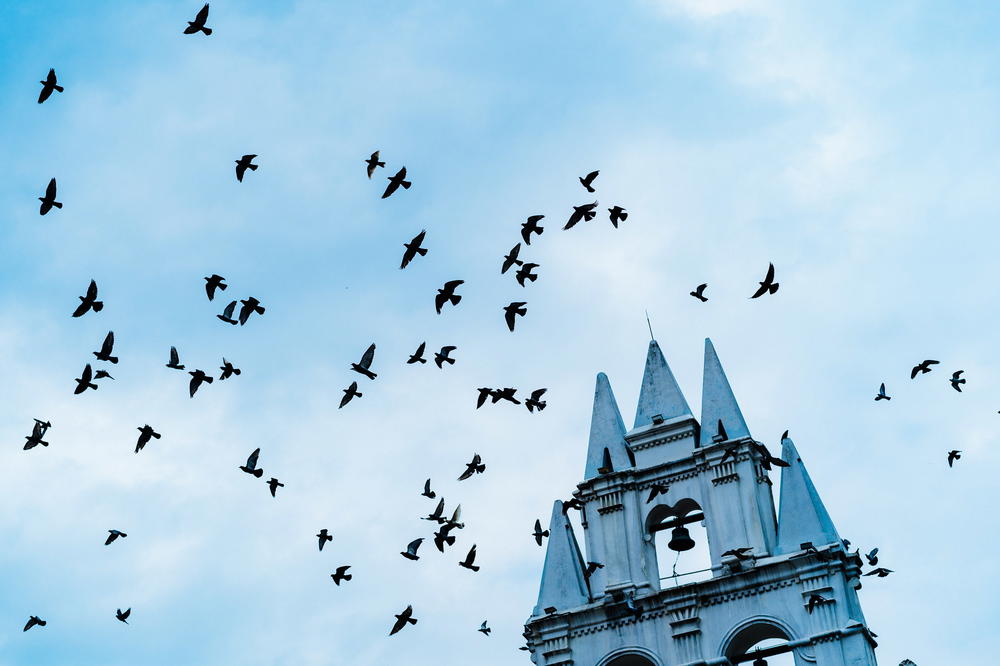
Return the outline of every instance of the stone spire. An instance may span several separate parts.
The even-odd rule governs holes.
[[[711,340],[706,337],[705,344],[704,369],[701,418],[701,431],[699,446],[710,446],[713,442],[713,438],[719,431],[718,425],[720,421],[729,440],[751,436]]]
[[[631,466],[624,440],[625,430],[624,424],[607,376],[600,372],[597,376],[585,473],[585,479],[590,479],[610,471],[618,471]],[[613,468],[607,471],[606,462],[609,457]]]
[[[537,604],[533,612],[534,617],[545,615],[545,608],[554,607],[562,611],[584,605],[590,602],[588,589],[584,573],[583,559],[571,525],[564,511],[563,502],[556,500],[554,504],[549,528],[550,534],[548,542]]]
[[[645,368],[633,428],[651,425],[653,416],[659,414],[665,421],[681,416],[693,416],[689,407],[656,341],[650,340]]]
[[[782,459],[790,465],[782,468],[778,527],[777,532],[777,550],[779,554],[798,551],[802,543],[811,542],[816,546],[839,542],[840,538],[832,521],[824,506],[798,453],[791,439],[786,437],[782,439]]]

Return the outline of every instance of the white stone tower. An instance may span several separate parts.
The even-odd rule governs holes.
[[[796,666],[875,666],[874,636],[868,629],[857,598],[861,559],[845,548],[790,438],[782,439],[781,461],[775,461],[761,444],[753,440],[710,339],[706,339],[701,424],[694,417],[655,340],[650,343],[634,426],[627,432],[606,375],[598,373],[584,479],[573,494],[579,504],[587,556],[585,561],[567,516],[572,507],[555,501],[537,605],[526,623],[524,635],[536,666],[654,666],[764,664],[771,655],[792,652]],[[693,547],[686,525],[704,524],[711,561],[711,578],[685,584],[680,577],[661,587],[655,533],[670,529],[670,548],[679,552]],[[781,466],[780,513],[776,521],[768,468]],[[768,638],[777,645],[763,650],[749,650]],[[654,485],[668,488],[649,501]]]

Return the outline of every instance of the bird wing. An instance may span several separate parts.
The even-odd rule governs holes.
[[[364,353],[359,363],[362,368],[367,369],[370,367],[373,361],[376,346],[373,342],[367,349]]]
[[[455,346],[450,345],[446,345],[441,348],[441,353],[444,357],[449,355],[451,351],[453,351],[458,348]]]
[[[459,286],[464,283],[464,280],[453,280],[445,283],[444,288],[447,291],[452,292]]]
[[[170,364],[175,365],[179,365],[179,355],[175,347],[171,346],[170,350],[169,355]]]
[[[198,23],[204,24],[207,20],[209,13],[209,5],[207,2],[197,14],[195,20]]]
[[[504,315],[507,326],[512,331],[514,330],[515,322],[515,309],[509,306],[505,310],[505,315]]]
[[[426,234],[426,230],[423,230],[413,238],[411,242],[418,246],[422,243],[424,239]]]
[[[57,187],[56,178],[51,178],[46,188],[46,199],[55,199],[57,191]]]
[[[533,400],[537,400],[543,396],[547,392],[547,388],[543,388],[535,390],[531,393],[531,397]]]
[[[885,394],[885,386],[884,382],[880,384],[880,394]]]
[[[426,342],[422,342],[418,347],[416,351],[415,352],[414,356],[420,357],[424,354]]]
[[[417,538],[409,543],[407,546],[407,551],[411,554],[416,555],[416,553],[421,544],[424,539],[422,538]]]
[[[92,369],[90,364],[88,363],[85,367],[81,375],[81,381],[84,383],[89,383],[92,378]]]
[[[50,68],[49,72],[46,78],[46,83],[50,84],[54,84],[57,82],[57,78],[53,68]]]
[[[89,300],[93,300],[97,298],[98,293],[98,289],[95,281],[92,279],[88,287],[86,294],[86,298]],[[54,178],[52,182],[54,183]]]
[[[771,284],[775,276],[775,269],[773,263],[769,263],[769,268],[765,277],[765,283]]]
[[[225,307],[223,312],[223,316],[228,319],[231,319],[237,304],[237,300],[234,300]]]
[[[250,469],[256,468],[260,452],[260,448],[256,448],[250,455],[247,460],[246,466]]]
[[[126,619],[130,616],[131,608],[129,608],[121,614],[122,619]]]
[[[114,335],[113,331],[109,331],[102,345],[102,350],[101,348],[102,355],[106,355],[110,354],[113,350],[114,340]]]
[[[919,365],[912,367],[911,374],[911,379],[914,379],[918,373],[920,369]]]

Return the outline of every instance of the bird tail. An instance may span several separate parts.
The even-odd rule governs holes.
[[[546,530],[542,532],[542,536],[544,537],[548,537],[549,535],[549,530]]]
[[[204,27],[200,29],[206,36],[210,36],[211,35],[213,31],[211,28]]]
[[[454,364],[455,363],[455,359],[448,357],[450,358],[445,358],[444,361],[450,364]]]
[[[92,306],[92,307],[95,312],[99,312],[103,309],[104,305],[102,301],[95,301]]]
[[[449,300],[452,305],[456,305],[461,301],[462,297],[463,296],[456,294],[454,294],[449,297]]]
[[[475,565],[470,565],[470,569],[474,572],[478,572],[480,569],[480,567]]]
[[[456,537],[452,536],[449,536],[444,539],[444,542],[448,544],[448,545],[452,545],[455,543]]]
[[[256,171],[259,165],[251,164],[247,166],[253,171]]]
[[[64,92],[64,90],[63,86],[55,85],[52,87],[58,92]]]
[[[776,293],[779,287],[779,283],[773,283],[769,288],[769,293],[772,294]]]
[[[411,185],[411,182],[405,180],[401,182],[401,186],[405,189],[409,189]]]
[[[418,621],[416,618],[408,618],[407,621],[408,622],[415,625]]]
[[[51,205],[56,208],[61,209],[63,208],[63,204],[61,202],[53,201]]]
[[[417,248],[417,251],[420,256],[424,256],[428,253],[426,248],[419,247],[421,248]]]
[[[261,477],[263,473],[263,469],[258,468],[253,471],[253,475],[257,478]]]

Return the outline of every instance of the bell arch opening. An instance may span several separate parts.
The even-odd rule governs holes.
[[[660,588],[683,585],[712,578],[710,553],[704,512],[697,502],[689,498],[685,498],[672,505],[661,503],[654,507],[647,516],[646,532],[653,542]]]
[[[748,666],[794,666],[803,662],[798,661],[787,644],[791,638],[785,628],[774,622],[762,620],[748,625],[739,630],[729,641],[724,654],[732,665],[746,664]]]
[[[608,661],[604,661],[600,662],[600,666],[659,666],[652,659],[640,653],[628,653],[615,656]]]

